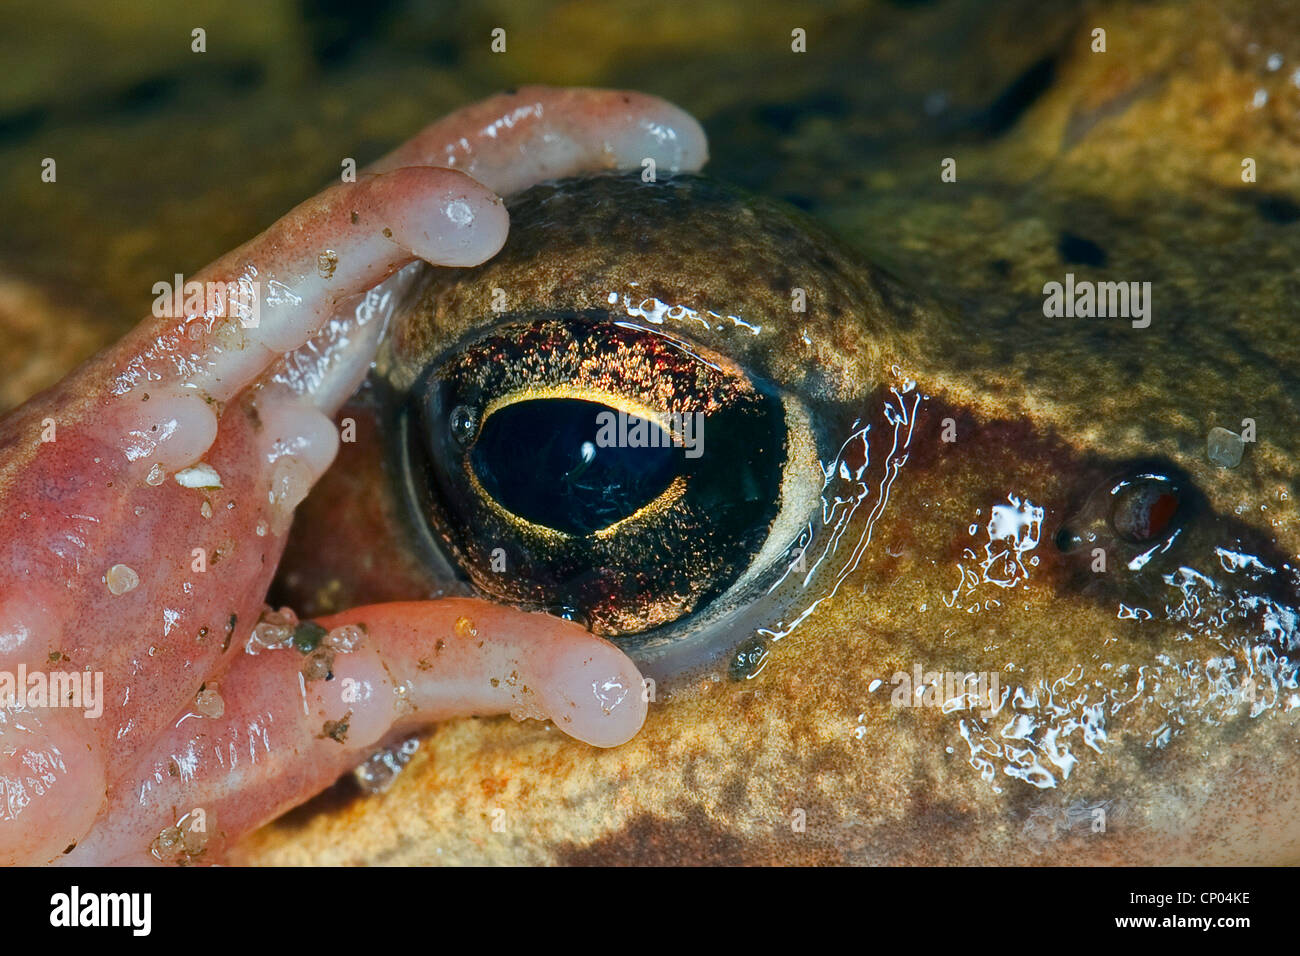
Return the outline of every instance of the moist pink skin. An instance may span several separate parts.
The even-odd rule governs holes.
[[[641,168],[645,158],[653,158],[661,171],[697,170],[707,161],[707,139],[697,122],[680,108],[655,97],[629,91],[597,93],[586,89],[559,89],[531,86],[484,100],[430,126],[370,167],[375,173],[414,164],[432,164],[460,170],[502,195],[518,192],[539,181],[585,171]]]
[[[639,671],[621,651],[572,623],[468,598],[370,606],[320,620],[325,628],[362,623],[372,637],[355,650],[334,656],[331,679],[300,680],[305,655],[291,647],[237,655],[218,686],[227,706],[219,718],[203,717],[193,707],[155,741],[152,749],[121,775],[132,787],[117,787],[107,814],[62,861],[71,865],[144,864],[154,861],[148,847],[161,830],[175,823],[177,813],[202,807],[210,835],[202,859],[219,854],[225,834],[247,832],[326,787],[366,757],[383,738],[456,716],[511,713],[548,718],[568,734],[597,746],[614,746],[631,738],[644,723],[646,708]]]
[[[75,858],[142,861],[173,807],[212,798],[227,807],[221,829],[231,839],[325,787],[395,722],[378,708],[341,747],[335,740],[304,746],[309,725],[289,721],[285,653],[250,657],[243,651],[279,559],[293,509],[333,460],[339,439],[331,417],[363,376],[412,261],[460,267],[479,263],[499,251],[509,226],[500,197],[544,178],[610,168],[639,168],[647,156],[662,169],[697,169],[707,158],[703,132],[685,113],[655,98],[614,91],[529,89],[488,99],[437,122],[351,184],[330,187],[188,281],[261,283],[261,320],[251,328],[216,310],[169,318],[149,317],[117,344],[0,422],[0,671],[88,671],[104,674],[103,715],[0,702],[0,863],[44,863],[94,836]],[[629,739],[645,715],[627,707],[591,712],[576,703],[589,667],[639,685],[635,668],[619,651],[574,626],[482,605],[471,616],[492,632],[482,649],[457,646],[434,679],[413,682],[424,690],[412,722],[512,709],[503,696],[474,691],[486,669],[514,653],[543,711],[563,730],[603,747]],[[256,714],[278,715],[284,746],[253,771],[229,773],[214,764],[172,786],[196,790],[150,803],[154,767],[195,742],[188,710],[203,683],[220,683],[229,718],[222,734]],[[366,609],[369,639],[342,667],[405,670],[419,641],[444,627],[449,609],[427,604]]]

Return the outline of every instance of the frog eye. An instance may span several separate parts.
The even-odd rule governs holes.
[[[1133,544],[1143,544],[1167,539],[1178,529],[1183,509],[1182,494],[1178,485],[1167,477],[1156,474],[1144,474],[1120,482],[1112,488],[1111,523],[1114,530],[1123,540]]]
[[[725,358],[654,330],[597,316],[548,316],[498,326],[434,359],[408,393],[402,419],[413,507],[448,557],[478,590],[499,601],[560,611],[583,620],[596,632],[608,636],[636,634],[674,621],[720,596],[745,573],[770,535],[780,507],[787,454],[787,418],[781,396]]]

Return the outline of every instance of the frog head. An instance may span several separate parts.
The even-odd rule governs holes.
[[[1037,301],[1003,316],[962,307],[866,261],[795,210],[706,178],[594,178],[538,186],[511,203],[512,232],[503,253],[484,266],[431,276],[418,302],[393,329],[372,381],[351,406],[361,437],[308,501],[281,569],[282,592],[307,612],[468,588],[508,603],[565,608],[626,647],[649,677],[650,718],[630,744],[601,752],[535,722],[466,719],[434,728],[393,786],[380,795],[319,801],[246,841],[242,858],[269,862],[894,863],[1260,861],[1293,858],[1300,846],[1295,824],[1297,661],[1294,399],[1282,388],[1241,389],[1274,363],[1268,355],[1238,356],[1230,373],[1213,353],[1181,347],[1177,323],[1050,317]],[[548,522],[481,477],[488,439],[519,447],[518,467],[543,483],[529,446],[567,400],[643,410],[654,400],[705,411],[699,459],[677,458],[688,491],[649,493],[608,529],[538,533]],[[456,414],[474,419],[458,444]]]

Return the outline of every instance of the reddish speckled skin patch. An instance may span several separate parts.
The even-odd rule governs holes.
[[[395,481],[381,431],[380,413],[373,402],[364,399],[347,404],[340,412],[340,421],[352,420],[356,424],[355,441],[341,443],[337,466],[328,471],[298,510],[269,600],[275,605],[286,604],[308,617],[332,613],[357,605],[437,596],[450,588],[454,593],[460,586],[453,580],[440,580],[422,560],[407,517],[401,513],[392,491]]]
[[[43,606],[59,630],[54,645],[78,667],[91,663],[107,672],[108,700],[100,736],[110,762],[129,756],[174,715],[174,700],[192,694],[221,658],[231,615],[239,619],[238,635],[247,634],[262,603],[254,583],[277,563],[283,539],[251,533],[264,514],[261,475],[244,464],[255,459],[256,437],[250,429],[226,428],[206,457],[222,476],[222,489],[185,489],[169,478],[156,487],[144,483],[107,438],[116,409],[104,402],[92,413],[86,400],[67,401],[52,397],[7,419],[2,427],[10,448],[30,447],[27,461],[3,468],[3,523],[9,527],[0,546],[0,564],[9,580],[26,582],[26,595]],[[111,565],[123,564],[139,572],[140,587],[117,597],[101,581]],[[41,422],[48,417],[58,423],[55,442],[40,443]],[[207,571],[193,572],[194,548],[205,550]],[[211,505],[211,518],[199,518],[204,501]]]

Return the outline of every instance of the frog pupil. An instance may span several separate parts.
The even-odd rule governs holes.
[[[470,465],[485,491],[503,508],[525,520],[569,534],[587,536],[633,514],[660,496],[683,469],[684,455],[662,428],[650,421],[643,421],[642,448],[611,445],[601,434],[602,413],[619,414],[602,403],[578,399],[552,398],[520,401],[496,410],[483,422],[470,453]]]

